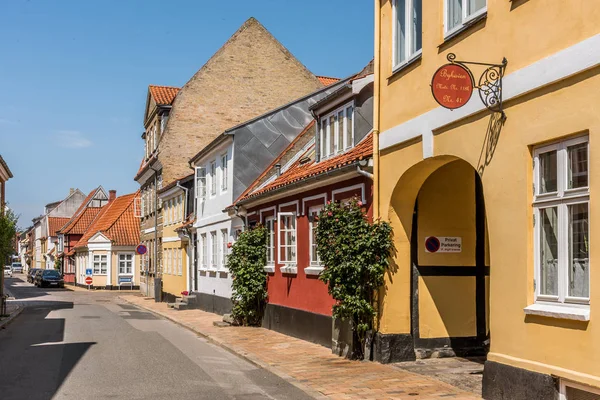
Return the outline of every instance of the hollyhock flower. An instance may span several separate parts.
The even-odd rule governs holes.
[[[328,212],[328,216],[332,216],[334,214],[332,212]]]
[[[363,203],[362,201],[358,201],[357,205],[360,207],[364,204]]]

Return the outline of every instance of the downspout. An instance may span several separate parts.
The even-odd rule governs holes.
[[[374,164],[373,173],[374,177],[373,182],[373,200],[374,208],[373,212],[374,220],[380,219],[380,162],[379,145],[380,123],[380,96],[381,74],[380,66],[381,50],[381,4],[380,0],[375,0],[375,16],[374,27],[375,31],[374,56],[374,91],[373,114],[373,158]]]
[[[156,284],[156,279],[158,272],[157,263],[158,265],[158,203],[158,171],[151,166],[150,167],[154,172],[154,199],[155,203],[154,212],[155,215],[154,220],[154,254],[154,279]],[[147,281],[147,293],[149,290],[149,286]],[[155,292],[156,294],[156,287]],[[149,292],[148,295],[149,298]]]
[[[193,246],[191,233],[186,226],[184,232],[188,239],[188,247],[187,251],[188,255],[188,275],[186,291],[191,292],[192,284],[192,275],[195,280],[195,274],[192,273],[192,252]],[[176,187],[178,187],[184,191],[185,191],[185,198],[183,208],[186,212],[187,215],[187,211],[188,195],[189,189],[181,185],[179,179],[176,183]]]
[[[374,179],[374,175],[368,172],[361,169],[360,165],[357,165],[357,173],[358,173],[363,176],[367,177],[368,179],[372,180]]]

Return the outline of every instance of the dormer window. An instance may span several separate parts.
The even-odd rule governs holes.
[[[320,159],[325,159],[344,152],[354,146],[354,128],[353,124],[354,118],[353,113],[354,111],[353,102],[344,105],[327,114],[320,118],[319,134],[320,152]]]
[[[164,113],[161,117],[161,123],[160,132],[161,136],[164,134],[169,116],[168,113]]]

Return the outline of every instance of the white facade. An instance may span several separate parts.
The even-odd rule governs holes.
[[[233,203],[233,142],[232,138],[227,138],[224,142],[198,160],[195,165],[196,170],[194,183],[196,199],[196,221],[194,225],[196,232],[196,242],[197,260],[192,277],[192,286],[194,291],[226,298],[231,298],[231,277],[226,266],[226,258],[229,251],[229,244],[233,242],[236,230],[241,230],[243,226],[242,220],[236,217],[232,218],[223,210]]]

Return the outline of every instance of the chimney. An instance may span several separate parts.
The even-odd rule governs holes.
[[[75,188],[70,188],[70,190],[69,195],[73,194],[75,192]]]
[[[281,174],[281,163],[280,165],[279,163],[275,165],[276,173],[278,178]]]
[[[116,190],[109,190],[109,196],[108,201],[111,202],[116,199]]]

